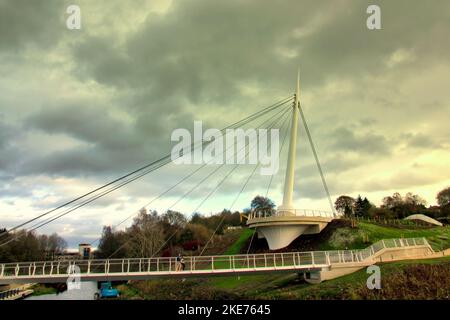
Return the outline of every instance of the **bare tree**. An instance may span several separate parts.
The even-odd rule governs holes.
[[[133,224],[127,231],[130,240],[127,243],[127,251],[131,256],[138,257],[151,257],[158,253],[164,243],[164,230],[161,224],[159,217],[153,214],[148,214],[144,208],[134,220]]]

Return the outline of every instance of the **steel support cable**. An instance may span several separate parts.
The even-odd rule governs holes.
[[[226,128],[222,129],[221,132],[225,131],[225,130],[235,126],[249,123],[263,115],[281,106],[287,102],[283,102],[281,104],[271,105],[270,109],[259,111],[257,117],[253,115],[246,118],[226,127]],[[145,170],[147,171],[142,172],[135,177],[131,177],[126,181],[121,183],[118,187],[121,187],[153,171],[158,169],[163,166],[171,162],[171,158],[167,156],[161,159],[165,162],[155,164],[155,167],[150,167]],[[202,140],[203,144],[208,144],[211,142]],[[76,205],[76,209],[82,207],[76,204],[72,207],[73,209]],[[93,196],[89,199],[96,198],[93,200],[100,198],[96,196]],[[198,143],[198,142],[191,143],[191,147]],[[108,193],[110,193],[109,192],[105,192],[100,197]],[[117,188],[110,187],[113,188],[112,191],[116,190]],[[198,147],[201,145],[197,145],[194,149]],[[90,203],[90,201],[86,203]],[[286,100],[289,101],[290,99]],[[31,221],[27,222],[30,223]]]
[[[248,254],[250,250],[254,237],[257,232],[257,227],[255,227],[255,229],[252,235],[248,248],[246,254]]]
[[[287,122],[286,128],[283,139],[281,147],[279,152],[279,156],[280,156],[284,147],[287,135],[289,132],[289,123]],[[253,233],[246,253],[248,254],[251,248],[251,246],[253,242],[254,237],[257,232],[257,227],[255,227],[255,229]],[[271,175],[269,183],[267,189],[265,197],[267,198],[268,197],[268,193],[272,182],[273,178],[274,175]],[[284,124],[283,122],[282,127],[283,129]],[[285,119],[289,119],[289,117]]]
[[[311,136],[303,110],[299,102],[299,109],[301,118],[311,147],[315,160],[318,169],[322,182],[324,188],[326,192],[331,210],[334,216],[335,212],[330,193],[325,179],[319,159]]]
[[[114,187],[110,187],[110,189],[104,191],[100,194],[95,195],[90,198],[86,200],[80,204],[75,205],[68,209],[70,211],[64,214],[58,215],[57,219],[58,218],[83,206],[111,192],[116,190],[121,187],[130,183],[162,167],[171,162],[171,159],[167,159],[166,161],[138,174],[137,176],[131,177],[118,185]],[[261,114],[258,117],[250,119],[248,119],[243,124],[241,121],[240,125],[249,123],[263,115],[274,110],[276,110],[273,108]],[[206,141],[202,140],[204,146],[208,144],[212,141]],[[48,222],[54,221],[54,219],[48,219]],[[277,106],[277,107],[281,106],[287,102],[285,102]],[[227,129],[222,129],[221,132],[222,132]],[[228,129],[231,127],[229,126],[226,128]]]
[[[223,164],[222,164],[214,170],[192,188],[179,199],[168,208],[170,209],[172,208],[182,200],[183,200],[185,196],[186,196],[196,189],[196,188],[210,177],[224,166],[225,166],[226,162],[225,160]],[[261,127],[265,124],[271,120],[280,113],[282,112],[286,112],[286,110],[282,110],[276,114],[272,117],[260,124],[259,127]],[[238,152],[242,150],[248,146],[247,141],[246,144],[242,148],[238,150]],[[235,154],[233,153],[233,158]],[[249,152],[247,152],[246,157],[248,153]],[[229,158],[225,159],[228,160]],[[234,145],[233,148],[234,150]]]
[[[229,210],[231,210],[237,200],[240,196],[249,180],[256,170],[256,169],[259,165],[259,163],[258,163],[247,180],[245,184],[238,193],[232,203]],[[225,218],[225,215],[224,215],[213,233],[201,252],[200,257],[206,249],[213,237],[215,235],[222,224]],[[237,165],[234,166],[234,167],[216,187],[215,189],[211,191],[207,198],[216,191],[225,180],[237,167]],[[283,114],[282,116],[277,119],[273,124],[272,122],[271,128],[287,113],[288,115],[289,107]],[[289,118],[288,116],[285,120]]]
[[[179,230],[180,229],[176,229],[170,236],[153,256],[162,249],[164,245],[174,237]],[[128,240],[123,244],[114,252],[108,257],[108,259],[110,258],[128,244],[130,240]],[[194,214],[201,206],[213,193],[214,192],[210,192],[203,200],[201,203],[193,212]],[[233,169],[226,175],[224,179],[223,178],[216,187],[215,191],[223,182],[234,170],[237,166],[236,164]],[[272,125],[274,123],[284,116],[289,109],[290,108],[288,108],[284,110],[283,114],[273,121]],[[278,113],[277,114],[273,116],[269,119],[259,125],[261,126],[274,118]],[[244,148],[246,148],[249,143],[249,142],[246,141],[246,143],[243,148],[242,147],[239,151],[243,149]],[[196,184],[193,189],[194,189],[200,185],[203,181],[200,181],[202,182]],[[180,198],[184,199],[187,195],[188,194],[185,194]],[[250,151],[249,149],[246,154],[246,156]],[[223,166],[222,164],[219,168]],[[214,172],[218,171],[216,169]],[[202,251],[200,255],[204,252]],[[234,153],[233,156],[234,158]],[[209,243],[210,239],[208,242]]]
[[[239,195],[241,194],[248,184],[250,180],[253,176],[260,164],[259,162],[254,168],[252,172],[248,177],[246,181],[242,187],[240,192]],[[280,128],[283,128],[289,118],[289,113],[287,113],[288,115],[283,121],[280,126]],[[237,201],[239,197],[236,197],[229,210],[231,210]],[[272,144],[272,140],[270,140],[269,143],[269,149],[270,149]],[[275,124],[269,129],[270,131],[274,126]],[[270,176],[273,177],[273,174]],[[286,114],[285,112],[284,116]],[[286,136],[287,135],[283,136],[286,137]]]
[[[0,237],[6,234],[32,222],[53,212],[69,205],[88,196],[113,184],[137,173],[148,168],[165,160],[170,159],[171,155],[169,154],[164,157],[154,161],[133,171],[97,188],[74,199],[56,207],[25,222],[15,226],[1,234],[0,233]],[[293,99],[293,96],[283,99],[245,118],[222,129],[221,132],[234,126],[240,125],[246,121],[252,121],[255,117],[259,117],[266,112],[270,111],[280,106]],[[195,145],[195,144],[199,142],[192,142],[191,147]]]
[[[142,207],[145,208],[155,201],[157,200],[169,192],[192,176],[214,160],[213,158],[207,162],[187,175],[175,184],[168,189],[158,195],[149,202]],[[208,178],[214,173],[218,171],[224,164],[223,164],[211,173],[198,184],[189,192],[185,194],[178,200],[167,209],[169,210],[172,208],[180,201],[191,192],[200,184]],[[129,216],[113,227],[119,226],[128,220],[137,213],[133,213],[133,214]],[[265,124],[265,123],[269,121],[275,116],[284,110],[281,110],[274,115],[270,118],[262,123],[258,124],[258,128]],[[234,149],[234,144],[219,154],[223,154],[227,151],[233,147]],[[91,245],[101,239],[100,238],[93,241]]]
[[[279,157],[280,157],[284,148],[285,142],[287,138],[287,136],[289,132],[289,123],[286,128],[286,130],[283,139],[281,147],[279,153]],[[268,186],[267,188],[265,197],[267,198],[271,185],[272,184],[274,175],[271,175]]]
[[[69,211],[57,215],[43,222],[42,221],[33,225],[31,231],[35,230],[55,220],[60,218],[73,211],[101,197],[129,183],[134,181],[151,172],[158,169],[171,161],[171,159],[165,159],[168,160],[164,163],[157,165],[153,169],[152,167],[134,177],[132,177],[116,186],[104,191],[100,195],[95,195],[81,203],[82,204],[77,204],[72,207],[68,209]],[[256,119],[280,107],[288,102],[294,98],[292,97],[285,99],[280,102],[269,107],[264,110],[257,112],[257,116],[255,118],[253,115],[239,121],[234,124],[230,125],[225,128],[221,130],[222,132],[238,125],[244,125],[251,122]],[[43,216],[63,207],[64,205],[49,211],[43,214],[9,230],[9,232],[29,223]],[[112,182],[104,186],[84,195],[84,197],[114,183]],[[16,236],[10,240],[0,244],[0,247],[9,243],[17,238]],[[83,196],[65,204],[72,203],[79,199],[83,198]],[[211,142],[202,140],[203,144],[207,144]],[[139,171],[139,169],[132,173],[127,175],[127,177]],[[198,142],[191,143],[191,148],[195,143],[199,143]],[[119,181],[121,178],[115,180],[115,182]],[[168,157],[166,156],[164,159]]]

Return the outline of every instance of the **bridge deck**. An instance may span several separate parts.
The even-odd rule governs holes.
[[[407,239],[392,239],[379,241],[365,249],[357,250],[316,251],[304,252],[273,253],[238,255],[208,256],[189,256],[184,258],[185,264],[185,270],[181,271],[175,257],[142,258],[110,259],[99,259],[68,261],[50,261],[7,263],[0,264],[0,284],[26,282],[38,282],[42,283],[57,282],[64,282],[70,277],[78,277],[82,281],[122,280],[139,280],[163,277],[198,277],[222,275],[276,272],[295,272],[313,270],[319,270],[336,265],[349,264],[357,264],[368,265],[374,263],[374,256],[381,250],[388,248],[402,248],[406,249],[421,247],[430,247],[425,238],[409,238]]]

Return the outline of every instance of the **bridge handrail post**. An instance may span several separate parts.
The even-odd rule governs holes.
[[[151,270],[151,260],[153,259],[149,258],[148,259],[147,265],[148,264],[147,268],[147,272],[150,272]]]
[[[90,274],[91,264],[91,260],[88,260],[87,274]]]
[[[214,270],[214,256],[211,256],[211,266],[213,272]]]
[[[127,273],[131,272],[130,271],[130,259],[127,259]]]
[[[124,263],[125,259],[122,259],[121,270],[122,273],[124,273]]]
[[[267,258],[266,254],[264,254],[265,268],[267,268]]]
[[[331,266],[330,258],[328,250],[325,254],[326,254],[326,257],[327,265]]]
[[[313,267],[315,265],[314,252],[311,251],[310,254],[311,252],[311,260]]]
[[[57,268],[57,273],[59,276],[60,272],[60,261],[58,261]]]
[[[53,265],[53,261],[51,261],[50,275],[54,274],[53,273],[53,270],[54,266]]]
[[[281,253],[282,267],[284,267],[284,255],[285,254]]]
[[[256,271],[256,256],[254,253],[253,256],[254,268]]]
[[[160,262],[159,256],[156,261],[157,265],[156,268],[157,266],[157,272],[159,272],[159,260]]]
[[[383,248],[387,248],[385,244],[384,238],[381,242],[383,246]]]
[[[274,266],[275,270],[277,268],[276,261],[276,256],[277,255],[273,254],[273,258]]]
[[[413,243],[415,247],[417,245],[415,239],[416,238],[413,238]]]
[[[142,258],[139,258],[139,272],[141,272],[142,260]]]
[[[3,263],[1,266],[1,271],[0,276],[3,277],[4,275],[5,266]]]

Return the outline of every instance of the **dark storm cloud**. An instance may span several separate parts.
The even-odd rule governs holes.
[[[29,118],[26,124],[49,133],[57,132],[71,135],[90,145],[67,151],[59,151],[49,158],[36,159],[36,171],[29,162],[29,173],[40,170],[73,173],[83,170],[98,171],[107,158],[107,165],[115,169],[124,162],[124,154],[138,154],[134,165],[156,154],[158,149],[167,149],[167,138],[173,128],[190,126],[193,119],[215,111],[206,105],[233,104],[237,106],[245,99],[239,90],[239,85],[254,81],[261,87],[291,88],[293,70],[299,61],[308,61],[302,64],[306,88],[317,85],[336,74],[344,77],[358,77],[361,72],[382,72],[381,60],[399,47],[417,45],[415,31],[420,29],[421,34],[440,31],[439,24],[429,17],[441,18],[445,10],[427,9],[427,18],[413,23],[401,13],[405,11],[416,17],[424,8],[424,3],[407,6],[407,2],[381,3],[385,8],[384,31],[369,33],[365,26],[365,2],[341,1],[337,3],[308,1],[282,2],[274,6],[272,1],[235,1],[217,2],[193,0],[174,3],[165,15],[149,14],[144,23],[121,42],[113,35],[97,35],[86,27],[85,36],[70,45],[74,63],[73,73],[84,81],[92,80],[117,89],[121,94],[121,109],[132,114],[136,118],[135,123],[124,125],[108,115],[106,106],[49,108]],[[381,153],[389,151],[385,137],[374,134],[357,134],[341,127],[334,132],[334,149]],[[35,11],[35,16],[48,18],[36,32],[52,26],[54,11],[60,6],[40,4]],[[293,60],[277,54],[279,48],[294,50],[300,55]],[[303,37],[297,38],[295,31],[314,24],[315,19],[321,22]],[[407,27],[411,30],[406,36],[398,37]],[[188,107],[202,103],[205,107]]]
[[[277,53],[277,48],[287,48],[301,54],[294,61],[305,61],[302,71],[308,78],[306,86],[315,85],[338,74],[341,78],[357,77],[368,72],[382,73],[385,68],[382,61],[397,49],[402,47],[417,49],[419,53],[426,53],[427,40],[417,42],[417,35],[436,33],[441,36],[443,25],[429,18],[445,21],[448,2],[441,2],[432,8],[423,2],[412,5],[407,1],[384,2],[385,30],[369,33],[365,25],[367,3],[346,1],[317,3],[312,1],[282,2],[274,6],[272,1],[231,1],[221,2],[199,1],[174,2],[168,13],[163,16],[149,15],[142,27],[122,44],[112,38],[89,37],[74,46],[74,58],[85,75],[105,84],[119,87],[123,86],[135,88],[145,87],[154,95],[161,97],[176,95],[189,98],[192,102],[197,103],[214,98],[218,101],[229,101],[239,95],[237,83],[255,80],[261,85],[287,87],[291,77],[287,77],[295,66],[290,59],[280,57]],[[326,21],[310,34],[300,39],[295,36],[295,30],[310,25],[312,19],[326,13]],[[442,58],[446,45],[442,44],[432,49]],[[427,18],[412,21],[412,17],[420,17],[426,12]]]
[[[59,40],[59,36],[64,30],[64,16],[65,12],[64,1],[52,0],[36,0],[32,1],[26,0],[1,0],[0,5],[0,52],[6,52],[17,53],[24,48],[31,47],[48,48],[56,44]]]
[[[332,150],[341,151],[349,151],[357,153],[379,154],[384,155],[389,155],[392,148],[388,140],[382,135],[370,132],[366,133],[356,133],[349,129],[344,127],[341,127],[334,130],[329,138],[330,144]]]
[[[28,129],[40,130],[49,134],[62,134],[83,142],[82,145],[32,158],[27,160],[23,174],[43,173],[52,174],[78,175],[83,174],[122,172],[153,161],[170,152],[170,132],[174,129],[181,126],[181,122],[186,123],[192,123],[191,115],[181,112],[176,115],[167,115],[162,112],[141,114],[134,122],[121,121],[106,104],[84,101],[61,101],[53,106],[48,106],[31,114],[26,118],[25,123]]]
[[[0,116],[0,181],[2,178],[6,179],[10,179],[13,177],[12,175],[16,168],[19,167],[23,159],[20,158],[20,152],[17,146],[14,142],[17,138],[22,136],[22,132],[20,126],[15,126],[7,123],[1,113]]]
[[[413,133],[409,133],[401,135],[401,139],[402,139],[406,142],[407,146],[408,147],[413,148],[428,149],[432,149],[441,148],[442,146],[443,145],[438,142],[433,140],[433,138],[427,135],[419,133],[414,134]]]

